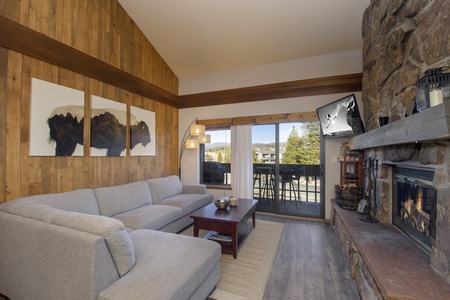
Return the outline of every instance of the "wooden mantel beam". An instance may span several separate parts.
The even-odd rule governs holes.
[[[123,89],[142,96],[174,107],[178,107],[178,96],[118,68],[76,49],[42,34],[7,18],[0,16],[0,46],[4,47],[47,62],[66,69]]]
[[[450,139],[450,102],[447,101],[442,104],[428,108],[418,113],[390,123],[381,127],[373,129],[368,132],[354,137],[349,140],[349,148],[359,150],[405,144],[412,144],[428,142],[433,142]]]
[[[351,74],[319,78],[279,83],[234,89],[193,94],[179,96],[180,103],[179,108],[186,108],[226,104],[276,99],[329,94],[349,92],[360,91],[362,87],[362,73]]]

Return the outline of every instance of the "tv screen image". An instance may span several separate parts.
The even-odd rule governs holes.
[[[349,137],[364,133],[364,126],[362,121],[360,115],[355,95],[353,94],[345,97],[323,106],[316,110],[324,137]]]

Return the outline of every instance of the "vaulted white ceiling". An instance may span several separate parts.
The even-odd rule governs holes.
[[[362,48],[362,18],[364,10],[368,7],[370,0],[118,0],[166,62],[180,79],[263,65],[328,54],[357,50]]]

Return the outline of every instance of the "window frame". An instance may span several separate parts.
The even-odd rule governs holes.
[[[205,125],[205,130],[211,130],[230,129],[230,138],[231,136],[230,146],[232,146],[233,137],[231,135],[231,126],[246,125],[259,125],[280,123],[303,122],[318,121],[318,117],[316,111],[308,112],[301,112],[278,114],[254,116],[247,116],[228,118],[213,119],[197,120],[197,124]],[[208,187],[219,189],[231,189],[231,184],[212,184],[203,182],[203,167],[205,148],[204,144],[201,144],[199,148],[200,178],[200,183],[204,184]],[[231,166],[231,161],[230,164],[230,172],[232,175]]]
[[[200,164],[199,168],[200,176],[200,184],[204,184],[208,187],[220,188],[225,189],[231,189],[231,179],[229,183],[216,183],[204,182],[204,170],[205,156],[206,158],[205,151],[206,149],[205,144],[200,144],[199,149],[199,160]],[[231,134],[231,126],[217,126],[205,125],[205,132],[211,131],[228,130],[229,130],[230,138],[230,148],[231,146],[232,141]],[[230,160],[230,172],[228,173],[232,174],[231,167],[231,158]]]

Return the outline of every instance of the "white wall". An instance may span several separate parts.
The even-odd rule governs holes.
[[[180,81],[180,94],[189,94],[274,83],[347,74],[362,73],[362,51],[347,52],[263,66],[242,70],[187,79]],[[281,113],[314,111],[319,107],[350,94],[350,93],[301,97],[234,104],[183,109],[179,110],[179,139],[180,143],[187,128],[195,118],[206,119],[275,114]],[[325,199],[326,203],[325,216],[329,219],[330,211],[330,199],[334,197],[334,184],[339,182],[339,164],[331,159],[339,154],[340,146],[346,139],[328,139],[325,144],[326,158],[325,162],[326,170],[325,176],[326,186]],[[183,156],[181,178],[183,182],[192,183],[199,183],[199,155],[198,150],[185,150]],[[233,191],[221,190],[208,190],[216,197],[233,195]],[[354,91],[360,106],[361,92]]]
[[[325,55],[260,66],[256,67],[214,74],[210,74],[205,76],[181,79],[179,83],[179,94],[181,95],[245,87],[291,81],[340,75],[356,73],[362,73],[362,50],[351,51],[329,55]]]

